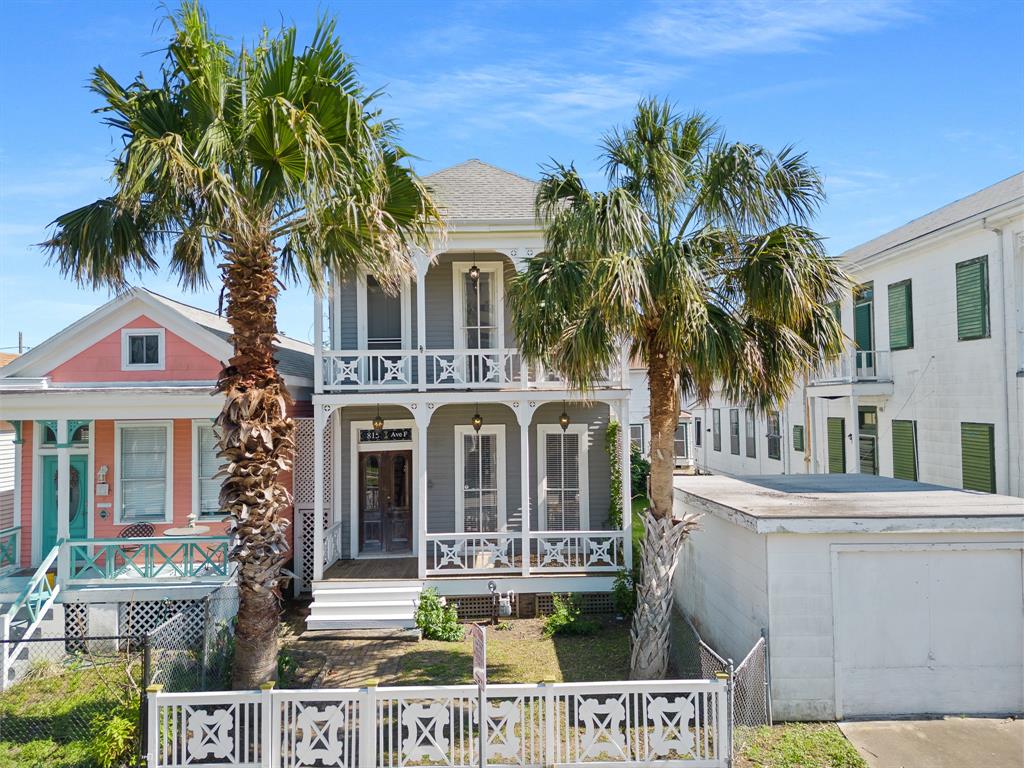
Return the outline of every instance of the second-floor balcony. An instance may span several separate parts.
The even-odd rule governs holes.
[[[819,390],[829,389],[827,394],[843,395],[848,394],[891,394],[893,383],[891,360],[891,352],[887,350],[853,350],[845,353],[834,361],[825,365],[810,378],[809,387]]]

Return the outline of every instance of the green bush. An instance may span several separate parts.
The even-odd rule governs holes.
[[[646,495],[648,478],[650,473],[650,461],[644,457],[639,447],[631,443],[631,491],[634,496],[641,495]]]
[[[138,727],[140,714],[138,697],[127,696],[111,712],[98,715],[93,721],[89,752],[93,763],[100,768],[119,768],[138,765],[137,754],[139,739]]]
[[[591,619],[585,618],[582,614],[582,599],[579,595],[568,594],[564,598],[558,595],[553,595],[553,612],[545,619],[544,634],[548,636],[561,635],[592,635],[598,631],[599,625]]]
[[[464,627],[459,623],[456,607],[452,605],[448,605],[444,599],[438,596],[436,589],[428,588],[421,593],[415,616],[416,625],[422,632],[425,639],[455,642],[462,640],[464,633]]]
[[[611,593],[612,602],[617,614],[627,618],[631,617],[635,610],[637,600],[633,575],[624,569],[620,569],[616,574]]]

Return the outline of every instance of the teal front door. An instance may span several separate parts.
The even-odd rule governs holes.
[[[88,536],[87,513],[87,473],[88,457],[83,455],[71,455],[70,459],[69,508],[69,531],[71,539],[84,539]],[[57,542],[57,520],[58,509],[57,496],[58,479],[57,470],[58,456],[49,455],[43,457],[42,532],[41,555],[45,556]]]

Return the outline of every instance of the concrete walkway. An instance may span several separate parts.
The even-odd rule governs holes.
[[[970,766],[981,768],[1024,768],[1024,720],[949,717],[944,719],[922,720],[858,721],[839,723],[840,729],[872,768],[966,768]]]

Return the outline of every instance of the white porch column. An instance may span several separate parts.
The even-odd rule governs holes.
[[[849,399],[850,403],[849,432],[852,444],[847,459],[847,469],[848,473],[855,474],[860,472],[859,460],[859,397],[855,395],[851,395]]]
[[[419,391],[425,391],[427,378],[425,335],[426,337],[425,280],[431,258],[430,254],[420,253],[414,257],[416,272],[416,311],[417,323],[416,334],[417,356],[417,381]]]
[[[324,391],[323,362],[323,297],[320,293],[316,293],[314,299],[314,322],[313,335],[314,357],[314,392],[319,393]]]
[[[530,543],[531,521],[530,486],[530,451],[529,430],[536,407],[524,399],[513,405],[520,431],[521,527],[522,575],[530,576],[530,560],[531,550]]]
[[[619,401],[618,408],[618,417],[620,425],[619,436],[621,483],[622,524],[624,534],[623,551],[623,556],[625,568],[628,573],[632,573],[632,507],[630,438],[629,433],[629,399]]]
[[[22,517],[22,483],[24,431],[26,427],[26,420],[15,422],[16,438],[14,442],[14,490],[12,526],[22,527],[18,542],[18,547],[15,555],[17,564],[22,565],[21,551],[25,543],[26,524]],[[28,422],[30,430],[33,426],[33,422]]]
[[[324,506],[325,498],[324,483],[325,467],[324,442],[325,426],[330,423],[331,406],[327,405],[315,404],[314,409],[314,434],[313,438],[314,462],[314,504],[313,577],[315,581],[323,578],[324,570],[324,531],[325,513]]]
[[[428,527],[427,523],[428,507],[427,501],[428,491],[428,435],[429,425],[433,411],[432,404],[423,403],[413,407],[412,411],[414,416],[416,429],[416,451],[414,458],[416,481],[416,544],[418,567],[418,578],[425,579],[427,567],[427,537]]]
[[[58,418],[56,426],[57,464],[57,542],[69,540],[70,536],[70,461],[68,420]],[[68,550],[64,549],[58,559],[58,582],[66,581],[69,564],[64,554]],[[79,478],[82,484],[91,482],[91,478]],[[45,557],[49,552],[40,552],[41,557]],[[83,494],[87,486],[83,486]]]

